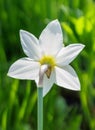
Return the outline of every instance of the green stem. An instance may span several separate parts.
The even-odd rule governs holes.
[[[42,87],[38,87],[38,130],[43,130],[43,88]]]

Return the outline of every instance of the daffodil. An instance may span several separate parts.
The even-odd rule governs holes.
[[[37,85],[37,87],[43,87],[43,96],[45,96],[49,91],[53,85],[54,83],[61,87],[62,87],[73,90],[80,90],[80,82],[77,75],[75,71],[70,64],[82,50],[84,47],[84,45],[79,43],[71,44],[67,46],[64,46],[63,42],[63,38],[62,31],[60,24],[58,20],[53,20],[55,21],[50,22],[42,32],[38,40],[33,34],[23,30],[20,30],[20,35],[21,43],[23,50],[27,57],[22,58],[16,61],[10,68],[8,74],[9,76],[15,78],[20,79],[35,80]]]

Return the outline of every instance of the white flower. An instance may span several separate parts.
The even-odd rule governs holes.
[[[80,90],[80,83],[77,75],[73,68],[69,65],[76,57],[82,50],[84,47],[84,45],[82,44],[72,44],[68,46],[65,47],[63,43],[63,39],[61,27],[58,21],[59,20],[55,20],[51,22],[50,22],[42,32],[39,38],[39,40],[32,34],[29,33],[29,32],[22,30],[20,30],[20,34],[21,44],[25,54],[27,55],[27,57],[17,60],[10,68],[8,74],[8,76],[19,79],[22,79],[35,80],[37,84],[37,87],[42,87],[39,85],[42,85],[43,89],[43,96],[45,96],[51,88],[54,83],[62,87],[73,90]]]

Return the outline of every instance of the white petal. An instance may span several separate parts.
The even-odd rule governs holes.
[[[80,90],[80,83],[77,75],[73,68],[69,65],[65,66],[63,68],[55,67],[56,79],[56,84],[62,87],[73,90]]]
[[[40,44],[43,49],[43,50],[46,55],[49,54],[56,55],[60,49],[61,49],[63,45],[62,46],[63,40],[63,39],[61,27],[58,21],[59,20],[55,20],[51,22],[50,22],[42,32],[39,39]]]
[[[39,72],[39,76],[38,87],[43,87],[43,85],[44,75],[48,68],[48,65],[44,64],[45,65],[41,65]]]
[[[41,50],[39,46],[39,42],[37,38],[35,36],[28,32],[23,30],[20,30],[20,36],[22,47],[24,51],[24,52],[29,58],[36,59],[38,60],[41,56]]]
[[[9,70],[8,72],[8,76],[19,79],[25,79],[34,80],[39,74],[39,70],[40,66],[38,62],[35,62],[31,60],[28,58],[23,58],[18,60],[13,64],[12,65]]]
[[[85,46],[82,44],[72,44],[66,47],[63,47],[59,53],[58,54],[56,60],[57,58],[57,64],[60,66],[67,65],[73,61],[76,57],[82,50]]]
[[[55,81],[55,74],[53,70],[50,77],[51,78],[47,78],[46,74],[44,75],[43,86],[43,97],[49,92],[53,85]]]

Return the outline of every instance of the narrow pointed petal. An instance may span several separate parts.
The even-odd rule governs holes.
[[[63,68],[55,67],[56,80],[56,84],[62,87],[72,90],[80,90],[80,83],[77,75],[73,68],[69,65],[65,66]]]
[[[24,51],[24,52],[29,58],[36,59],[38,60],[41,56],[41,50],[39,46],[39,42],[37,38],[35,36],[28,32],[23,30],[20,30],[20,36],[22,47]]]
[[[49,54],[56,55],[61,48],[62,48],[63,44],[63,40],[62,31],[59,23],[58,20],[53,20],[55,21],[50,22],[42,32],[39,39],[40,44],[43,49],[43,50],[46,55]]]
[[[35,62],[31,60],[28,58],[23,58],[19,60],[18,60],[13,64],[12,65],[10,68],[8,72],[8,76],[19,79],[22,79],[35,80],[35,79],[38,75],[39,74],[39,70],[40,66],[38,62]]]
[[[44,75],[43,86],[43,97],[49,92],[55,82],[55,75],[54,70],[51,74],[50,78],[47,78],[46,74]]]
[[[57,64],[60,66],[67,65],[73,61],[82,50],[85,46],[82,44],[72,44],[70,45],[66,46],[68,47],[63,47],[59,53],[58,54],[56,60],[57,58]]]

